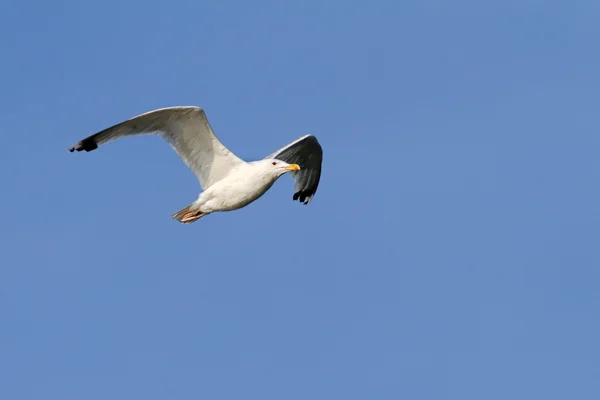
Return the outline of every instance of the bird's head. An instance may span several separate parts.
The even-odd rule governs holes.
[[[261,163],[265,166],[263,167],[277,177],[287,172],[296,171],[300,170],[299,164],[290,164],[280,160],[274,159],[261,160]]]

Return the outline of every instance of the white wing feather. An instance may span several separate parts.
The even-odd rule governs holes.
[[[101,131],[82,140],[68,150],[72,151],[91,151],[104,144],[123,137],[140,135],[155,134],[165,139],[185,163],[195,174],[204,190],[227,176],[232,169],[244,162],[222,144],[212,130],[203,110],[198,107],[187,106],[164,108],[145,113]]]

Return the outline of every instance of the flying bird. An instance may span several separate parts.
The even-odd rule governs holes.
[[[69,151],[93,151],[101,145],[123,137],[153,134],[160,136],[170,145],[198,179],[202,190],[196,201],[172,215],[172,218],[182,223],[191,223],[210,213],[232,211],[244,207],[261,197],[274,183],[279,177],[286,173],[290,173],[296,183],[293,198],[306,205],[310,203],[316,192],[320,181],[323,151],[321,146],[314,135],[305,135],[260,160],[247,162],[239,158],[221,143],[211,128],[203,108],[192,106],[179,106],[159,109],[142,114],[92,135],[80,141],[71,147]]]

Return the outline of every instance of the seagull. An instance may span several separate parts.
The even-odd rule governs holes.
[[[312,135],[306,135],[301,137],[260,160],[247,162],[239,158],[221,143],[211,128],[203,109],[195,106],[178,106],[154,110],[134,117],[83,139],[68,149],[70,152],[91,151],[106,143],[124,137],[154,134],[163,138],[198,178],[202,190],[196,201],[172,215],[173,219],[185,224],[194,222],[211,213],[237,210],[250,204],[262,196],[282,174],[289,173],[295,181],[293,200],[307,205],[313,199],[320,181],[323,151],[316,137]]]

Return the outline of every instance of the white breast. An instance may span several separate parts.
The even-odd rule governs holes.
[[[197,202],[202,210],[207,212],[226,211],[232,211],[243,207],[258,199],[271,187],[278,177],[267,173],[262,169],[250,164],[242,164],[222,180],[216,183],[201,194]]]

